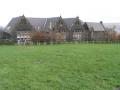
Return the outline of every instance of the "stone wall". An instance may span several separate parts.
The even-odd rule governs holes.
[[[105,41],[105,32],[103,31],[94,31],[92,32],[91,33],[91,40],[96,41]]]

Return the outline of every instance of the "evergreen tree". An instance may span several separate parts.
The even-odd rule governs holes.
[[[64,32],[68,30],[68,28],[64,21],[62,17],[60,16],[57,22],[56,23],[55,27],[53,28],[56,30],[60,32],[63,32],[64,30]]]
[[[89,28],[86,22],[83,24],[85,30],[89,30]]]
[[[81,25],[81,23],[79,17],[77,16],[74,23],[76,25]]]
[[[33,29],[32,25],[31,25],[27,19],[26,19],[24,15],[20,17],[17,23],[16,23],[14,28],[11,33],[12,35],[12,39],[15,40],[16,40],[17,36],[17,31],[32,31]]]
[[[17,31],[32,31],[33,30],[32,26],[29,22],[25,17],[24,14],[23,16],[21,16],[20,20],[19,20],[17,24],[16,22],[15,29]]]
[[[74,23],[72,27],[72,30],[75,31],[82,30],[83,28],[83,27],[79,18],[80,17],[76,17]]]

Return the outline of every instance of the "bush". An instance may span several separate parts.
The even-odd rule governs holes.
[[[0,45],[14,45],[16,43],[14,41],[10,40],[1,39],[0,41]]]

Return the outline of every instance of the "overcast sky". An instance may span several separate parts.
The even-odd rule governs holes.
[[[0,3],[0,25],[5,26],[7,25],[10,20],[14,17],[20,16],[24,14],[27,17],[56,17],[61,15],[61,16],[66,18],[69,17],[74,17],[79,16],[80,19],[84,21],[99,22],[99,21],[108,22],[120,22],[120,0],[1,0]]]

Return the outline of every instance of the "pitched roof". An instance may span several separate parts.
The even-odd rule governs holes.
[[[52,18],[47,18],[45,27],[46,31],[50,26],[50,22],[52,25],[53,26],[54,26],[58,20],[59,18],[60,17],[56,17]],[[70,30],[71,28],[73,23],[75,19],[76,18],[63,18],[65,23]]]
[[[52,18],[46,18],[46,20],[44,24],[44,30],[48,31],[50,28],[51,27],[52,28],[58,20],[59,17],[54,17]]]
[[[104,23],[104,25],[107,29],[108,27],[109,32],[111,29],[111,31],[115,31],[119,33],[120,33],[120,23]]]
[[[32,26],[36,27],[41,26],[41,28],[44,24],[46,20],[46,18],[27,18],[31,24]]]
[[[71,29],[71,27],[72,27],[75,20],[75,18],[64,18],[64,22],[65,22],[69,29]]]
[[[35,29],[38,30],[40,29],[43,30],[47,31],[51,29],[49,29],[50,27],[50,23],[52,27],[53,26],[54,26],[57,21],[58,21],[59,17],[54,17],[52,18],[27,18],[27,19],[30,23],[33,27],[34,26]],[[90,22],[86,22],[89,28],[93,28],[95,32],[96,31],[105,31],[104,27],[100,24],[102,23]],[[71,28],[73,25],[75,21],[75,18],[64,18],[63,17],[64,21],[69,29],[71,29]],[[14,17],[16,18],[12,18],[12,19],[7,26],[7,28],[14,28],[15,25],[20,18],[21,17]],[[81,20],[81,24],[84,24],[83,20],[82,22]]]
[[[5,32],[2,30],[0,30],[0,32]]]
[[[50,28],[50,22],[52,25],[56,25],[55,24],[59,18],[60,17],[55,17],[51,18],[27,18],[27,19],[30,23],[30,24],[36,28],[36,29],[40,28],[41,29],[48,30],[49,26]],[[75,18],[64,18],[63,17],[64,21],[70,30],[71,26],[72,28],[73,21],[74,23]],[[17,18],[12,18],[12,19],[7,26],[7,27],[14,28],[15,25],[20,18],[21,17],[15,17]]]
[[[35,28],[39,26],[40,27],[42,27],[44,25],[46,18],[27,18],[27,19],[30,23],[31,25],[35,27]],[[15,17],[17,18],[13,18],[9,23],[7,26],[8,28],[10,25],[10,28],[14,28],[15,24],[19,21],[17,20],[20,20],[20,17]]]
[[[89,28],[93,28],[95,32],[96,31],[105,31],[104,27],[100,24],[102,23],[90,22],[86,22]]]

